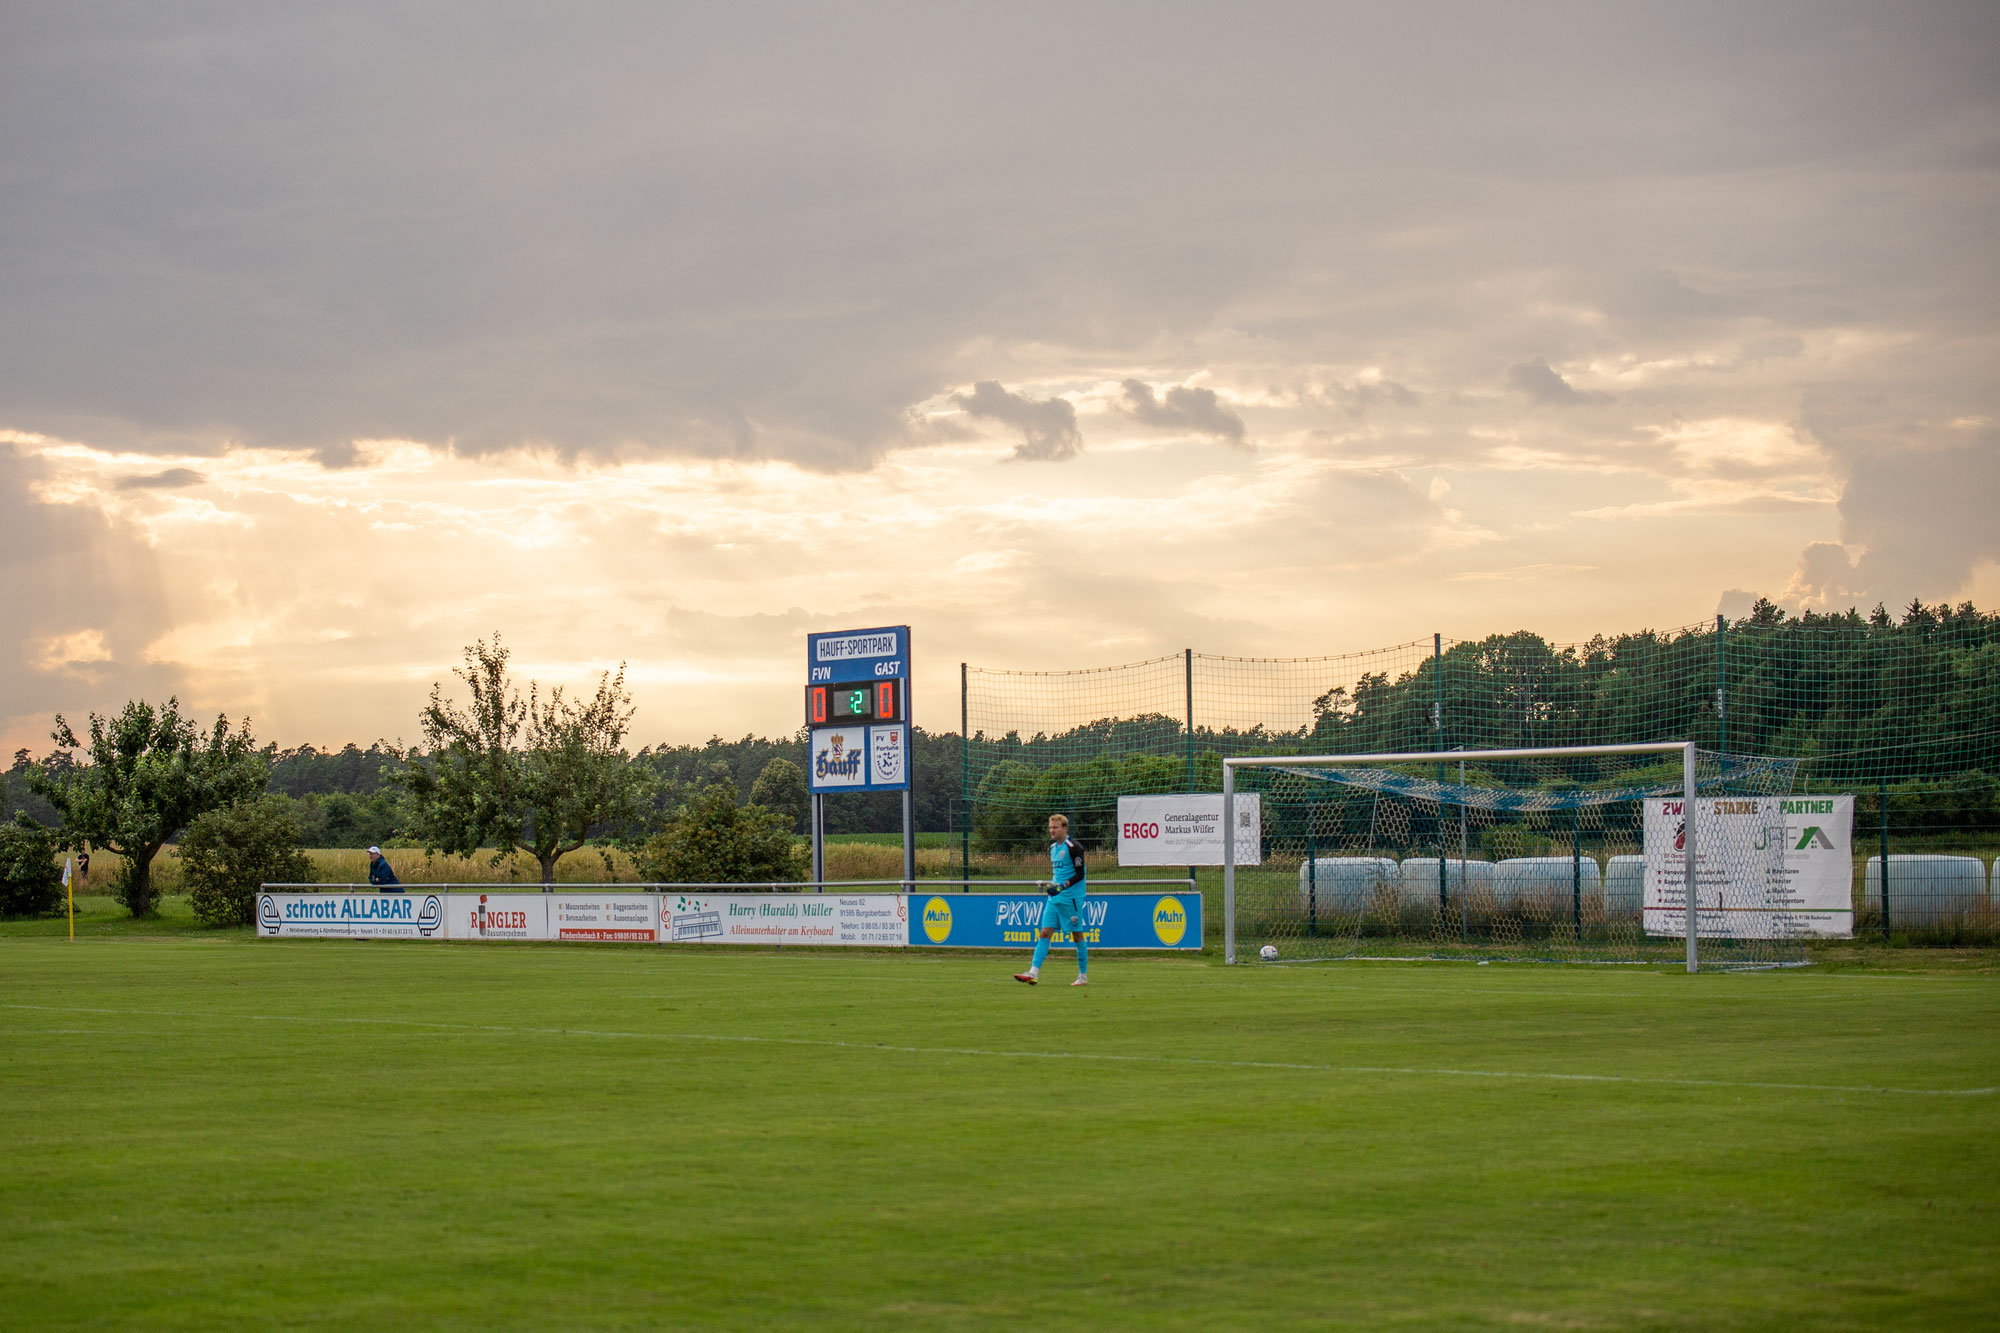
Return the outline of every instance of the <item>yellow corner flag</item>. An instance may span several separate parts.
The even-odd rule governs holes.
[[[74,936],[74,902],[72,884],[72,858],[66,857],[62,876],[68,902],[69,937],[73,942]]]

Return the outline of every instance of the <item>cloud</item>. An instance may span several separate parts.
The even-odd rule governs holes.
[[[1019,431],[1022,438],[1011,459],[1021,461],[1064,461],[1082,452],[1082,438],[1076,423],[1076,411],[1072,404],[1059,396],[1041,401],[1007,391],[995,380],[977,382],[971,394],[953,394],[950,401],[971,417],[998,422]]]
[[[0,441],[0,617],[14,650],[0,657],[0,731],[41,752],[54,711],[67,711],[73,719],[91,710],[108,711],[132,695],[162,698],[185,684],[182,675],[148,660],[146,647],[172,623],[155,553],[131,525],[118,522],[88,502],[51,503],[36,494],[62,480],[47,461]]]
[[[202,473],[183,467],[174,467],[152,474],[122,477],[113,484],[119,490],[177,489],[203,484],[207,479]]]
[[[1909,450],[1857,459],[1839,503],[1842,544],[1819,543],[1806,548],[1801,560],[1800,576],[1821,596],[1848,594],[1897,604],[1913,596],[1936,601],[1963,590],[1978,564],[2000,560],[2000,434],[1990,433],[1984,441],[1953,449]]]
[[[1608,401],[1608,395],[1576,391],[1542,356],[1511,367],[1507,377],[1510,387],[1537,403],[1565,407]]]
[[[1212,437],[1240,446],[1246,442],[1246,425],[1237,413],[1222,404],[1217,394],[1211,389],[1181,385],[1168,387],[1163,396],[1157,396],[1152,386],[1138,379],[1126,378],[1121,386],[1126,410],[1144,424],[1160,428],[1183,430]]]

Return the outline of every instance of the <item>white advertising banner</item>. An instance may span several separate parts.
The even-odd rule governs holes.
[[[895,893],[857,894],[768,892],[751,894],[662,892],[659,896],[659,937],[662,943],[688,943],[905,947],[908,942],[906,897]]]
[[[1696,882],[1697,934],[1704,939],[1846,938],[1852,936],[1852,795],[1791,797],[1709,797],[1696,800]],[[1685,934],[1685,875],[1683,803],[1679,798],[1649,798],[1644,802],[1643,839],[1645,860],[1644,929],[1651,935],[1679,937]]]
[[[559,892],[548,896],[548,938],[556,940],[640,942],[654,942],[658,937],[656,926],[657,894],[608,892],[591,894]]]
[[[312,893],[262,892],[257,899],[256,928],[259,937],[308,937],[398,939],[441,939],[447,937],[443,899],[436,893]]]
[[[448,937],[453,940],[547,940],[552,938],[549,926],[549,895],[537,893],[452,894],[445,897]]]
[[[810,787],[815,791],[831,788],[864,787],[867,781],[867,728],[862,726],[816,728],[811,732]]]
[[[1221,866],[1223,862],[1223,797],[1219,792],[1172,795],[1120,796],[1118,803],[1118,832],[1117,855],[1120,866]],[[1235,862],[1238,866],[1260,864],[1263,859],[1261,844],[1261,807],[1259,793],[1236,794]]]

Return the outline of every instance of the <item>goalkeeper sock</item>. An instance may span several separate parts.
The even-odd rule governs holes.
[[[1075,944],[1077,964],[1079,976],[1087,975],[1088,957],[1087,947],[1079,937]]]
[[[1051,946],[1050,940],[1043,938],[1038,938],[1034,951],[1030,972],[1038,975],[1040,968],[1045,961]]]

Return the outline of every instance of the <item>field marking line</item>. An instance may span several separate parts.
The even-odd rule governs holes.
[[[386,1026],[530,1036],[572,1036],[622,1040],[759,1045],[984,1058],[1271,1070],[1277,1071],[1510,1080],[1939,1097],[1992,1096],[2000,1087],[1937,1089],[1601,1074],[1241,1060],[1208,1057],[915,1046],[833,1039],[677,1032],[656,1032],[460,1023],[408,1019],[217,1013],[196,1011],[144,1010],[0,1003],[0,1009],[52,1012],[327,1025]]]

